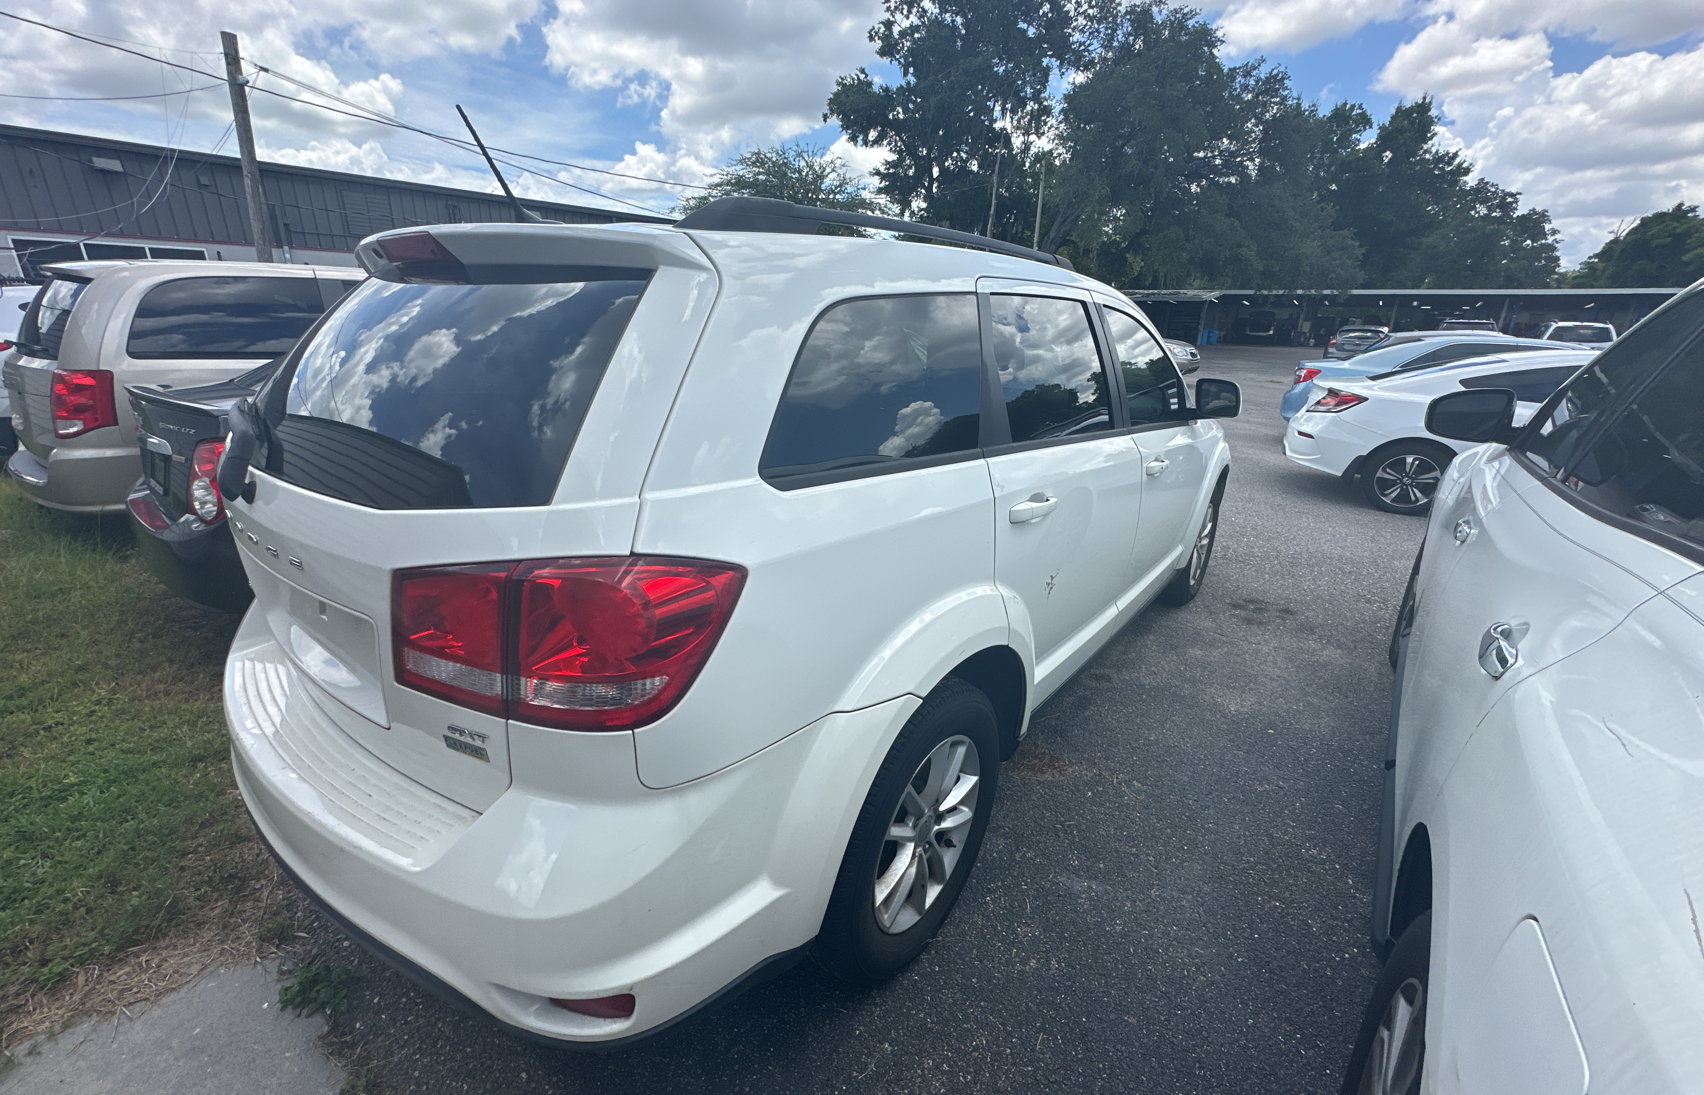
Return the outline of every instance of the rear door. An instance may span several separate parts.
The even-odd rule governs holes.
[[[470,606],[446,597],[424,608],[447,645],[437,679],[491,694],[487,712],[401,682],[392,634],[393,584],[398,571],[415,568],[505,568],[516,560],[625,555],[631,550],[640,481],[713,293],[704,291],[708,272],[681,267],[645,270],[635,260],[657,262],[648,249],[600,280],[440,285],[369,280],[344,301],[259,397],[268,437],[255,456],[255,500],[232,505],[232,526],[273,645],[326,717],[373,754],[410,777],[478,811],[487,807],[510,783],[506,724],[501,715],[502,675],[476,668],[483,649],[507,642],[500,621],[483,630],[456,626]],[[626,345],[628,331],[648,331],[645,351]]]
[[[1140,454],[1123,430],[1123,410],[1113,403],[1114,388],[1098,341],[1088,299],[1067,289],[1040,288],[983,294],[984,344],[995,377],[1005,436],[986,451],[995,494],[995,557],[997,581],[1010,602],[1014,627],[1033,636],[1037,698],[1051,694],[1098,646],[1097,638],[1116,625],[1119,595],[1132,586],[1143,483]]]

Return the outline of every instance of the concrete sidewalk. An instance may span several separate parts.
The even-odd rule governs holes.
[[[84,1020],[59,1035],[35,1040],[12,1051],[17,1063],[0,1077],[0,1091],[8,1095],[212,1095],[335,1095],[345,1076],[313,1044],[325,1024],[324,1017],[298,1018],[277,1006],[278,982],[273,963],[211,969],[187,986],[170,994],[133,1019]]]

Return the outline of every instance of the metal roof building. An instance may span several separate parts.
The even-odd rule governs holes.
[[[0,124],[0,276],[34,278],[39,263],[85,258],[193,258],[247,260],[255,258],[238,158]],[[437,223],[513,221],[512,209],[500,195],[262,161],[260,170],[276,257],[295,263],[353,265],[352,248],[366,235],[396,227]],[[568,223],[669,222],[667,218],[530,199],[524,203],[543,217]]]

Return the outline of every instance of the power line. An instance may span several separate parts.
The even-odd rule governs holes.
[[[251,90],[373,124],[378,124],[416,133],[468,151],[474,151],[470,143],[414,125],[293,79],[271,69],[261,68],[263,72],[276,76],[311,92],[355,108],[359,114],[250,84]],[[1,16],[144,59],[213,79],[218,79],[218,75],[187,65],[155,57],[63,28],[1,10]],[[692,189],[707,190],[706,186],[612,171],[564,161],[558,161],[505,149],[492,148],[492,152],[501,152],[542,163],[662,185]],[[653,212],[648,208],[561,180],[552,180],[578,189]]]
[[[44,101],[65,101],[98,102],[141,100],[162,98],[207,90],[224,86],[219,84],[209,84],[203,86],[153,94],[118,96],[63,96],[29,95],[10,93],[0,93],[0,97]]]

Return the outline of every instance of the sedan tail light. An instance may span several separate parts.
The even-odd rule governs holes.
[[[1335,347],[1338,341],[1336,337],[1334,336],[1328,340],[1327,347]]]
[[[50,404],[55,438],[72,438],[99,428],[117,425],[113,386],[113,373],[107,370],[57,370],[52,374]]]
[[[1321,398],[1313,403],[1307,410],[1318,413],[1337,413],[1368,401],[1364,396],[1332,388],[1328,390]]]
[[[397,682],[488,713],[539,724],[581,730],[626,729],[656,720],[679,700],[704,664],[725,626],[744,581],[745,569],[730,564],[654,557],[612,557],[400,571],[393,580],[393,642]]]
[[[216,483],[218,463],[224,448],[224,439],[210,439],[199,442],[193,452],[188,490],[189,507],[204,524],[211,525],[223,520],[226,516]]]
[[[1305,383],[1310,381],[1321,374],[1322,369],[1315,367],[1304,367],[1296,369],[1294,384],[1300,384]]]

